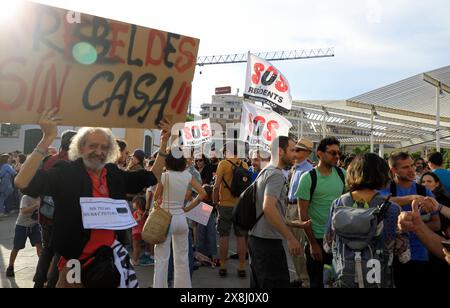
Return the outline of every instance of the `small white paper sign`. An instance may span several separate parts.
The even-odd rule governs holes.
[[[205,226],[207,226],[213,207],[207,204],[202,202],[194,208],[188,212],[186,213],[186,217],[192,220]]]
[[[137,225],[137,224],[131,213],[129,206],[126,200],[117,200],[106,198],[80,198],[80,202],[82,213],[83,228],[88,229],[118,230],[124,230],[129,229]]]

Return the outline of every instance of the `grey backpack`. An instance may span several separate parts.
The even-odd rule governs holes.
[[[385,243],[383,237],[384,224],[383,221],[391,202],[387,199],[375,198],[370,205],[366,203],[365,208],[359,208],[349,194],[344,194],[340,199],[331,220],[334,237],[331,248],[333,256],[333,264],[336,275],[336,286],[343,288],[386,288],[393,287],[393,273],[392,269],[393,261],[393,253],[385,251]]]

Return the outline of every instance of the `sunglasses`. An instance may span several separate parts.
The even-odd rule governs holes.
[[[195,162],[203,162],[203,159],[196,159]]]
[[[338,151],[326,151],[326,153],[330,155],[335,157],[338,156],[338,157],[341,156],[342,152]]]

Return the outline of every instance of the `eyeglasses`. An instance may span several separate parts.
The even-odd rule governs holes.
[[[195,162],[203,162],[203,159],[196,159]]]
[[[342,152],[338,151],[326,151],[326,153],[330,155],[336,157],[337,155],[337,157],[341,156]]]

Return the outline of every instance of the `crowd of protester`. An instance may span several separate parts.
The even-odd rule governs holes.
[[[49,153],[49,147],[56,137],[58,120],[46,112],[40,121],[44,138],[28,157],[18,152],[0,155],[0,217],[6,217],[16,209],[19,213],[14,232],[14,245],[6,275],[14,278],[14,262],[28,239],[39,255],[34,281],[36,288],[73,288],[88,287],[91,281],[75,282],[67,280],[68,260],[79,260],[84,267],[97,262],[107,246],[112,261],[122,257],[120,264],[103,286],[118,287],[138,287],[134,267],[154,265],[153,287],[191,287],[194,271],[201,266],[217,267],[217,275],[225,279],[232,274],[244,280],[249,276],[251,288],[300,287],[306,288],[341,287],[392,287],[405,288],[423,284],[441,286],[450,275],[450,252],[443,246],[450,237],[450,171],[443,168],[442,153],[433,153],[426,159],[414,159],[407,152],[393,152],[387,161],[375,154],[343,155],[339,140],[333,137],[323,138],[315,148],[312,141],[305,138],[276,137],[269,149],[251,149],[241,158],[238,141],[226,143],[222,153],[218,149],[210,155],[168,144],[170,135],[170,123],[163,121],[161,125],[161,149],[150,156],[139,148],[131,152],[124,140],[116,140],[109,129],[87,128],[62,133],[60,150]],[[80,197],[108,198],[128,200],[137,225],[129,230],[87,230],[83,227],[80,205]],[[142,232],[149,213],[156,207],[163,207],[173,215],[166,240],[156,246],[143,242]],[[237,224],[233,216],[244,192],[253,188],[256,222],[250,229]],[[186,218],[185,214],[202,202],[212,205],[213,209],[207,225],[201,225]],[[237,255],[231,256],[229,242],[232,231],[236,237]],[[235,274],[229,271],[229,258],[238,258],[239,265]],[[294,279],[288,272],[289,257],[295,269]]]

